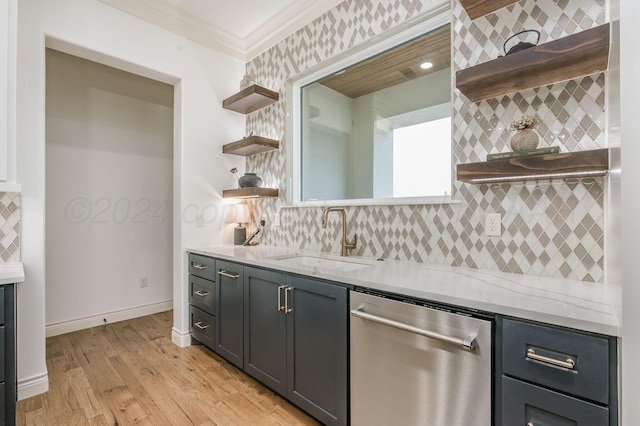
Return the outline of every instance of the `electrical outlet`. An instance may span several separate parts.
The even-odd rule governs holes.
[[[141,277],[139,283],[140,288],[143,288],[148,287],[148,277]]]
[[[204,225],[203,215],[196,215],[195,218],[195,225],[197,228],[201,228],[205,226]]]
[[[485,213],[485,235],[490,236],[501,236],[501,213]]]
[[[274,214],[273,223],[273,227],[277,227],[281,226],[280,215],[281,214],[278,213]]]

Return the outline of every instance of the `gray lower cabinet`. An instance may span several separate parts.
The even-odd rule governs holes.
[[[192,338],[212,349],[215,349],[216,311],[216,292],[217,290],[215,260],[209,257],[193,254],[189,254],[189,299],[190,329]]]
[[[287,397],[297,405],[327,425],[342,425],[348,423],[347,401],[348,395],[348,289],[343,287],[324,283],[300,277],[288,276],[285,302],[289,309],[287,321]]]
[[[278,272],[253,268],[245,266],[244,353],[244,364],[246,372],[282,395],[286,395],[286,373],[287,365],[286,361],[287,315],[285,311],[284,299],[286,288],[286,275]]]
[[[0,285],[0,420],[0,424],[12,425],[15,424],[16,399],[16,368],[15,323],[15,284]]]
[[[503,405],[503,425],[551,425],[556,426],[599,425],[609,425],[609,412],[607,408],[596,404],[509,377],[502,377]]]
[[[323,282],[245,266],[244,272],[245,276],[245,371],[327,425],[347,424],[348,312],[348,289]]]
[[[217,297],[217,314],[215,326],[216,334],[215,352],[239,368],[243,368],[243,320],[244,296],[243,265],[231,262],[216,260],[218,278]]]
[[[348,421],[348,288],[332,284],[199,255],[190,254],[190,311],[192,336],[238,367],[327,425],[346,425]]]
[[[617,425],[616,343],[614,338],[511,319],[501,318],[498,322],[498,345],[501,355],[497,360],[499,369],[502,373],[496,383],[498,391],[497,401],[499,417],[498,425],[597,426],[610,426]]]

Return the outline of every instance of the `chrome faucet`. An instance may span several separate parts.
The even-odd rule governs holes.
[[[341,256],[349,256],[348,250],[356,248],[357,242],[357,235],[354,235],[353,243],[348,241],[346,235],[347,235],[346,228],[346,212],[344,208],[328,207],[323,210],[322,219],[322,228],[327,228],[327,220],[329,212],[333,211],[341,213],[342,221],[342,247]]]

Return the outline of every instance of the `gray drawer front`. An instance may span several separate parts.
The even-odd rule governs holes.
[[[513,425],[543,425],[566,426],[609,426],[609,410],[604,407],[549,390],[508,377],[502,377],[503,390],[502,395],[502,425],[508,426]]]
[[[503,323],[503,374],[514,376],[558,390],[605,404],[609,403],[609,343],[607,339],[543,326],[505,319]],[[543,361],[534,360],[527,356],[528,349],[533,349],[536,354],[562,361],[569,359],[576,363],[572,369],[555,366]]]
[[[189,254],[189,273],[208,280],[212,281],[216,281],[216,275],[215,259],[208,257],[195,254]]]
[[[189,277],[190,303],[191,304],[203,310],[212,315],[216,315],[215,308],[215,283],[211,281],[200,278],[196,276],[190,275]]]
[[[216,265],[218,273],[221,275],[218,279],[226,278],[232,282],[236,281],[241,283],[243,279],[243,265],[233,262],[218,260]]]
[[[193,306],[190,306],[190,330],[193,338],[199,341],[211,349],[214,349],[215,345],[215,317]]]

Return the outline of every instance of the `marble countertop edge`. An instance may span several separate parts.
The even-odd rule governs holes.
[[[611,290],[616,287],[605,284],[563,279],[542,277],[441,265],[437,265],[406,261],[388,260],[377,262],[373,259],[355,257],[342,258],[336,255],[286,247],[261,245],[253,247],[222,245],[218,246],[187,248],[189,252],[286,272],[386,292],[472,309],[613,336],[620,336],[621,330],[612,302]],[[351,271],[333,271],[329,269],[311,268],[291,264],[278,260],[290,256],[308,256],[350,261],[371,263],[372,266]]]
[[[14,262],[8,263],[0,264],[0,285],[23,282],[25,279],[23,266],[22,262]]]

